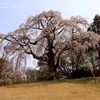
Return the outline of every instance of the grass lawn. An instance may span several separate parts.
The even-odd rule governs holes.
[[[62,82],[41,82],[37,83],[24,84],[16,85],[12,85],[4,86],[0,87],[0,100],[100,100],[100,83],[96,84],[90,83],[82,84],[84,83]]]

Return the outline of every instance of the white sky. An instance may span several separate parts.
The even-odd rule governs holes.
[[[11,31],[13,31],[18,28],[20,24],[25,22],[28,16],[32,15],[36,16],[34,15],[41,13],[43,11],[48,11],[50,10],[59,11],[61,12],[64,19],[67,18],[68,20],[71,16],[75,16],[79,15],[85,18],[91,23],[93,18],[95,15],[96,14],[100,14],[100,0],[15,0],[17,1],[11,0],[0,0],[0,33],[4,33],[5,34]],[[33,62],[31,60],[29,63],[29,66],[32,66]]]

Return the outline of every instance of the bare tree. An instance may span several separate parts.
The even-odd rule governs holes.
[[[18,29],[4,36],[5,35],[1,35],[1,39],[5,41],[6,41],[4,49],[5,53],[5,55],[8,55],[12,61],[14,61],[16,62],[16,66],[20,66],[22,64],[26,64],[26,61],[27,55],[32,55],[33,57],[34,58],[40,61],[46,62],[48,64],[49,70],[50,75],[56,75],[57,69],[60,65],[61,60],[64,56],[66,57],[70,57],[70,59],[72,55],[75,61],[79,51],[84,52],[90,48],[96,48],[97,45],[98,47],[98,42],[100,39],[97,34],[95,34],[92,32],[86,32],[89,26],[88,22],[83,18],[79,16],[73,17],[72,17],[68,20],[62,19],[61,13],[56,11],[51,11],[45,12],[45,11],[40,14],[35,16],[30,16],[27,20],[25,24],[21,24]]]

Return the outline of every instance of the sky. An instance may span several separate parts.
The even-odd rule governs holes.
[[[64,19],[68,19],[72,16],[76,16],[79,15],[87,19],[90,24],[92,22],[94,17],[96,14],[100,14],[100,0],[15,0],[17,1],[13,0],[0,0],[0,33],[4,34],[8,34],[6,33],[13,31],[18,28],[21,23],[25,23],[28,17],[29,16],[31,15],[36,16],[34,15],[39,14],[43,12],[43,11],[47,11],[52,10],[61,12],[62,16]],[[30,59],[29,58],[28,65],[30,67],[34,66],[33,65],[33,61]],[[34,65],[35,66],[36,66],[35,62]]]

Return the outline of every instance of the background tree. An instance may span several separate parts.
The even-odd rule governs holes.
[[[92,31],[98,34],[100,34],[100,16],[97,14],[96,14],[93,19],[93,23],[92,21],[90,28],[89,26],[88,31]]]
[[[38,80],[47,80],[48,78],[49,71],[48,66],[48,64],[44,62],[40,61],[37,62],[37,67],[39,68],[38,75]]]
[[[6,61],[2,58],[0,58],[0,80],[2,77],[2,72],[5,68],[6,67],[5,63]]]
[[[11,77],[13,71],[12,70],[12,66],[10,66],[9,62],[3,58],[0,58],[0,79],[4,79],[8,77],[8,78],[12,78]]]
[[[38,70],[31,68],[27,68],[26,71],[27,78],[28,82],[33,82],[38,80]]]
[[[99,35],[100,35],[100,15],[96,14],[93,19],[93,21],[88,29],[88,31],[91,31]],[[98,65],[100,66],[100,48],[98,48],[95,53],[95,50],[94,52],[94,56],[96,53],[97,57],[97,59],[96,57]],[[99,44],[100,46],[100,42],[99,40]],[[97,52],[98,50],[98,54]]]

